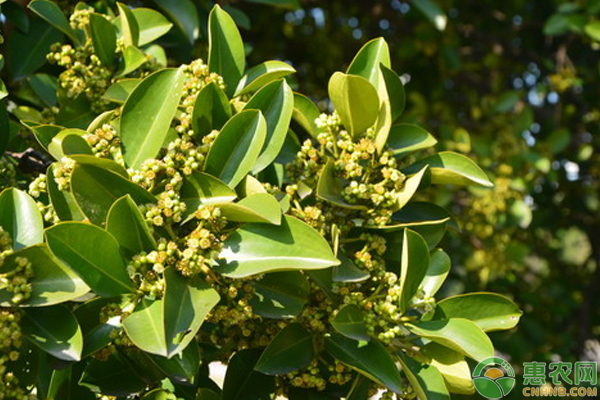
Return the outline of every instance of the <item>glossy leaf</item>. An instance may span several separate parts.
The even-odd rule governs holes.
[[[435,145],[437,141],[432,135],[419,126],[411,124],[402,124],[393,125],[390,131],[387,143],[395,155],[402,155],[411,152],[431,147]]]
[[[316,105],[307,97],[300,93],[294,92],[294,108],[292,116],[293,120],[312,137],[316,139],[318,128],[315,121],[320,116],[320,112]]]
[[[134,46],[129,45],[125,47],[122,53],[122,57],[123,61],[118,73],[117,72],[117,77],[122,77],[127,75],[133,72],[143,65],[147,60],[146,56],[141,50]]]
[[[116,43],[117,37],[114,25],[103,16],[99,14],[93,13],[90,16],[90,32],[95,53],[100,61],[107,67],[111,68],[114,64],[115,59]]]
[[[128,194],[114,202],[107,215],[106,230],[115,237],[124,253],[128,258],[132,258],[133,256],[142,252],[148,253],[156,249],[156,242],[143,216],[138,207]]]
[[[260,222],[273,224],[277,225],[281,224],[281,212],[278,201],[272,195],[265,193],[257,193],[244,198],[236,203],[224,203],[218,205],[224,217],[231,221],[238,222]]]
[[[403,370],[408,380],[420,400],[450,400],[450,396],[447,389],[443,378],[440,372],[434,366],[426,364],[422,364],[399,352],[399,360]]]
[[[28,35],[18,31],[11,32],[11,40],[8,42],[6,55],[9,62],[8,67],[11,77],[15,79],[24,77],[29,75],[37,70],[47,62],[46,57],[51,47],[54,43],[61,42],[64,38],[63,34],[40,18],[30,18],[30,23]]]
[[[453,393],[469,395],[474,393],[475,389],[469,367],[463,356],[442,346],[435,343],[430,343],[423,348],[424,354],[431,359],[430,364],[438,370],[443,377],[449,391]]]
[[[437,249],[431,253],[429,266],[427,270],[426,275],[421,284],[421,288],[423,291],[425,297],[433,297],[442,286],[450,270],[451,264],[450,258],[442,249]]]
[[[373,126],[379,114],[379,109],[380,101],[376,90],[372,84],[363,77],[336,72],[330,79],[328,89],[331,100],[343,124],[353,137],[355,137]]]
[[[283,79],[269,84],[257,92],[249,101],[244,108],[244,110],[260,110],[265,119],[267,127],[266,136],[259,155],[252,168],[252,172],[256,174],[261,171],[273,162],[282,149],[289,127],[293,110],[293,92],[287,83]]]
[[[267,128],[265,119],[258,110],[247,110],[237,114],[227,122],[220,132],[207,155],[205,167],[205,172],[217,177],[233,188],[240,182],[251,169],[258,157],[265,140]]]
[[[198,38],[200,33],[200,25],[199,18],[196,6],[191,0],[152,0],[165,15],[174,23],[177,28],[187,39],[192,46]]]
[[[127,99],[140,82],[142,80],[135,78],[129,79],[122,79],[116,82],[110,86],[103,95],[102,98],[113,102],[122,104],[126,102]]]
[[[79,384],[88,388],[96,393],[100,393],[111,396],[126,396],[135,393],[141,392],[147,385],[145,381],[140,378],[132,366],[122,356],[117,353],[112,353],[107,360],[100,360],[92,358],[83,373]]]
[[[284,271],[265,274],[262,279],[252,282],[254,289],[254,294],[249,303],[252,307],[254,313],[266,318],[291,318],[299,316],[309,299],[310,289],[309,282],[303,274],[297,271]]]
[[[410,201],[417,191],[427,168],[427,165],[419,171],[414,174],[409,176],[405,179],[403,188],[395,194],[396,203],[393,208],[393,211],[397,211],[397,210],[402,208]]]
[[[272,82],[288,75],[295,73],[297,71],[290,65],[280,61],[266,61],[248,70],[243,76],[239,82],[234,96],[240,96],[258,90]]]
[[[366,79],[378,90],[380,85],[384,84],[383,78],[380,74],[380,65],[390,68],[391,65],[389,48],[385,39],[381,38],[371,40],[364,45],[355,56],[347,70],[346,73],[360,76]]]
[[[124,159],[128,166],[138,168],[146,159],[153,158],[159,151],[175,114],[182,94],[184,77],[182,68],[178,69],[166,69],[160,70],[145,78],[133,91],[125,103],[120,121],[120,131],[122,142]]]
[[[162,371],[171,379],[176,382],[189,385],[194,384],[201,364],[200,354],[200,350],[197,342],[193,341],[179,354],[169,359],[165,357],[153,355],[150,355],[150,358],[158,367]]]
[[[384,346],[376,340],[372,340],[367,343],[356,341],[337,334],[325,337],[325,348],[328,353],[336,359],[370,379],[399,394],[402,393],[403,384],[398,369],[390,355]]]
[[[165,280],[166,284],[164,300],[164,311],[167,352],[167,357],[172,357],[184,350],[194,338],[204,320],[213,307],[219,302],[220,297],[217,291],[198,277],[187,279],[183,278],[178,272],[168,268],[165,272]]]
[[[0,270],[4,272],[15,269],[18,265],[17,258],[24,257],[31,263],[33,276],[27,280],[31,288],[30,296],[18,305],[20,306],[33,307],[49,306],[69,301],[85,295],[90,289],[79,276],[58,261],[50,252],[45,244],[36,244],[6,256]],[[13,295],[0,287],[0,307],[12,307],[11,299]]]
[[[12,240],[12,246],[14,250],[18,250],[22,248],[43,242],[43,221],[39,210],[35,202],[27,193],[15,188],[8,188],[0,193],[0,225],[9,235]]]
[[[80,165],[101,168],[116,174],[124,178],[129,178],[127,171],[122,165],[114,161],[109,159],[86,155],[71,155],[69,158],[76,162],[76,163]]]
[[[333,267],[332,272],[332,278],[334,282],[361,282],[367,280],[370,276],[369,272],[359,268],[345,255],[343,251],[338,251],[338,257],[340,261],[339,265]]]
[[[494,348],[488,336],[475,323],[463,318],[452,318],[445,320],[422,321],[414,324],[406,324],[411,332],[417,335],[430,340],[471,358],[478,362],[494,355]]]
[[[269,375],[280,375],[289,373],[308,366],[314,357],[313,335],[308,331],[299,323],[292,323],[279,332],[268,345],[257,362],[254,369],[259,372]]]
[[[117,5],[119,10],[119,15],[121,26],[121,32],[123,40],[125,46],[132,46],[137,47],[139,39],[139,27],[137,21],[134,16],[132,10],[126,5],[117,1]]]
[[[510,329],[516,326],[522,314],[522,312],[517,305],[507,298],[499,294],[480,292],[454,296],[444,299],[437,304],[435,319],[464,318],[472,321],[477,325],[485,332]]]
[[[329,160],[321,172],[317,187],[317,196],[322,199],[341,207],[350,209],[361,210],[365,210],[368,208],[363,205],[348,204],[342,196],[343,189],[339,178],[335,177],[335,165],[333,160]]]
[[[404,86],[400,77],[391,69],[384,65],[380,65],[380,68],[387,91],[389,103],[390,101],[391,117],[392,123],[397,122],[405,107],[405,103],[406,103]]]
[[[63,157],[80,154],[87,155],[93,155],[92,149],[88,143],[83,137],[87,132],[79,129],[66,129],[54,136],[48,146],[48,150],[53,157],[57,160],[61,160]]]
[[[349,304],[342,307],[338,312],[336,316],[332,319],[331,323],[336,331],[349,338],[357,340],[369,341],[371,339],[367,332],[367,330],[363,313],[357,305]]]
[[[223,387],[222,400],[269,399],[274,387],[274,377],[265,375],[254,370],[256,364],[261,355],[261,349],[251,349],[236,352],[229,361]]]
[[[177,397],[173,394],[163,390],[157,389],[156,389],[144,395],[141,399],[142,400],[177,400]]]
[[[164,313],[163,300],[154,300],[144,297],[138,304],[132,313],[122,320],[123,327],[129,338],[137,347],[146,352],[167,357],[166,339],[164,325]]]
[[[64,14],[57,4],[51,1],[45,0],[35,0],[29,3],[28,8],[34,12],[53,26],[71,38],[75,45],[80,45],[81,41],[77,32],[73,30]]]
[[[77,204],[73,195],[71,192],[64,190],[60,190],[56,182],[55,170],[58,168],[58,164],[53,164],[47,169],[46,186],[51,203],[57,215],[61,221],[68,221],[73,220],[80,221],[86,218]]]
[[[291,270],[300,270],[323,269],[339,264],[325,239],[316,231],[300,220],[285,215],[280,226],[251,223],[245,225],[227,238],[220,256],[219,265],[216,269],[223,275],[233,278],[241,278],[268,272]]]
[[[219,5],[215,5],[211,11],[209,17],[208,25],[209,41],[209,48],[208,65],[211,72],[215,72],[222,76],[227,86],[226,92],[229,96],[233,95],[242,76],[245,66],[245,54],[244,47],[241,36],[231,16],[224,11]]]
[[[71,176],[71,190],[80,208],[87,217],[96,225],[103,225],[111,207],[116,200],[126,195],[130,195],[137,204],[147,204],[156,202],[154,197],[140,186],[132,182],[109,170],[90,165],[76,165]]]
[[[59,359],[67,361],[80,361],[83,344],[83,339],[80,327],[76,319],[70,310],[63,306],[57,305],[49,307],[26,309],[23,315],[22,329],[25,336],[33,343],[44,351]]]
[[[438,184],[471,185],[486,187],[493,187],[493,183],[489,179],[485,173],[472,160],[465,156],[457,153],[446,151],[426,158],[417,162],[406,169],[406,172],[411,173],[422,168],[423,166],[428,165],[431,172],[431,183]]]
[[[139,29],[139,36],[138,45],[143,46],[156,40],[164,35],[171,30],[173,24],[161,14],[153,9],[140,7],[132,10]]]
[[[126,265],[120,253],[119,245],[115,238],[104,230],[93,225],[79,222],[64,222],[47,229],[45,235],[48,246],[53,254],[62,262],[78,274],[94,292],[101,296],[110,297],[132,292],[133,284],[126,271]]]
[[[402,252],[399,278],[401,290],[400,309],[404,311],[408,308],[409,303],[412,298],[417,292],[421,283],[426,275],[429,265],[429,250],[426,242],[419,234],[406,228],[403,235]]]
[[[45,104],[52,107],[57,106],[58,102],[57,95],[58,83],[56,78],[47,74],[39,73],[34,75],[29,78],[29,84],[33,90],[40,98]]]
[[[197,210],[200,205],[222,204],[235,200],[237,196],[235,191],[222,181],[208,174],[199,172],[194,172],[184,178],[184,182],[180,191],[181,199],[186,205],[186,217],[192,214]]]
[[[231,106],[227,97],[223,90],[214,82],[210,82],[200,90],[196,99],[192,115],[192,128],[195,135],[202,137],[208,134],[213,130],[220,130],[232,115]]]

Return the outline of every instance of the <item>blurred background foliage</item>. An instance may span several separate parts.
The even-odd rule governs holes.
[[[345,70],[357,50],[369,39],[382,36],[389,42],[393,62],[406,85],[407,99],[405,122],[416,122],[428,128],[448,149],[468,154],[494,178],[495,189],[462,191],[449,189],[434,200],[453,211],[462,229],[445,237],[454,264],[452,278],[443,289],[449,294],[483,289],[510,295],[525,311],[518,329],[492,337],[499,351],[519,370],[524,361],[600,360],[600,220],[600,132],[599,50],[600,46],[600,0],[411,0],[232,0],[218,2],[232,15],[243,30],[250,66],[266,59],[278,59],[292,64],[298,71],[289,83],[311,96],[324,112],[331,106],[326,103],[328,77],[336,70]],[[145,0],[125,3],[158,8],[174,22],[174,28],[161,41],[170,59],[183,63],[206,55],[206,48],[196,45],[206,30],[207,14],[214,2],[199,0]],[[55,74],[56,68],[39,61],[31,71],[19,71],[20,50],[31,44],[21,42],[19,48],[2,48],[9,65],[2,70],[2,79],[10,89],[10,103],[35,107],[27,102],[27,90],[36,90],[33,72]],[[26,1],[10,0],[2,4],[4,35],[21,35],[29,29],[46,30],[45,22],[23,11]],[[30,146],[25,131],[12,126],[11,149],[24,149]],[[107,9],[112,0],[92,2],[98,9]],[[75,1],[61,1],[64,10],[77,6]]]

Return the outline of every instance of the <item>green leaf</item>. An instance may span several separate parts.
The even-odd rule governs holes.
[[[201,137],[205,136],[213,130],[220,130],[223,126],[231,117],[232,113],[231,106],[226,95],[220,87],[215,82],[211,82],[200,90],[195,102],[192,117],[192,128],[196,136]]]
[[[49,307],[26,309],[23,315],[22,328],[24,335],[33,343],[44,351],[59,359],[67,361],[80,361],[83,344],[83,339],[80,327],[75,317],[69,309],[63,306],[58,305]]]
[[[317,139],[317,134],[318,128],[315,121],[320,116],[320,112],[316,105],[307,97],[294,91],[294,108],[292,116],[293,120],[311,136],[315,139]]]
[[[246,110],[237,114],[227,122],[220,132],[207,155],[205,167],[205,172],[217,177],[233,188],[240,182],[251,169],[258,157],[265,140],[267,128],[265,120],[259,110]]]
[[[584,28],[584,32],[591,38],[596,41],[600,41],[600,21],[592,21],[594,22],[587,23]]]
[[[254,281],[251,283],[255,291],[253,296],[249,302],[256,314],[266,318],[274,318],[279,319],[296,317],[301,313],[305,304],[309,301],[310,289],[309,282],[303,274],[297,271],[286,271],[266,274],[258,281]]]
[[[447,24],[447,17],[443,10],[432,0],[412,0],[412,4],[435,26],[438,31],[444,31]]]
[[[209,70],[222,76],[227,86],[226,92],[229,96],[233,95],[242,76],[245,66],[245,56],[244,45],[240,34],[232,18],[217,3],[210,12],[208,24],[209,40],[209,53],[208,62]]]
[[[167,356],[166,340],[164,322],[164,313],[163,300],[154,300],[144,297],[136,307],[132,313],[122,320],[122,325],[130,340],[140,349],[146,352],[163,356]]]
[[[104,361],[92,358],[85,368],[81,378],[79,384],[88,388],[94,392],[110,396],[126,396],[135,393],[139,393],[147,386],[146,382],[139,377],[134,368],[118,353],[114,352]]]
[[[33,307],[48,306],[70,301],[86,294],[90,289],[76,274],[59,262],[49,251],[45,244],[38,244],[20,250],[5,257],[1,270],[5,272],[16,268],[18,264],[17,258],[22,257],[26,258],[31,264],[33,276],[27,281],[31,288],[30,296],[19,305],[25,307],[29,306]],[[12,295],[4,289],[0,289],[0,306],[10,308]]]
[[[331,100],[343,124],[352,136],[355,137],[373,126],[379,114],[380,100],[375,87],[367,80],[363,77],[336,72],[330,79],[328,89]]]
[[[436,343],[430,343],[423,347],[423,353],[430,359],[430,364],[438,370],[443,377],[449,391],[453,393],[469,395],[474,393],[475,389],[469,366],[462,355]]]
[[[29,77],[29,84],[33,90],[40,98],[45,104],[52,107],[57,106],[58,98],[57,100],[58,83],[56,78],[47,74],[39,73]]]
[[[272,195],[265,193],[257,193],[244,198],[236,203],[224,203],[216,205],[220,208],[222,215],[231,221],[238,222],[260,222],[273,224],[277,225],[281,225],[281,210],[278,201]]]
[[[437,249],[431,253],[429,266],[427,270],[426,275],[421,284],[421,288],[423,291],[425,297],[433,297],[442,286],[450,270],[451,264],[450,258],[442,249]]]
[[[259,156],[252,168],[252,172],[256,174],[261,171],[273,162],[282,149],[289,127],[293,110],[293,92],[287,83],[283,80],[279,80],[271,83],[260,90],[251,98],[244,108],[244,110],[260,110],[266,121],[267,128],[266,133],[266,137]]]
[[[116,238],[126,257],[131,258],[135,255],[144,252],[148,253],[156,249],[156,243],[142,213],[129,194],[114,202],[107,215],[106,230]]]
[[[179,383],[189,385],[194,384],[201,364],[200,351],[199,347],[196,341],[192,341],[180,354],[176,355],[169,359],[165,357],[153,355],[149,355],[151,360],[157,365],[159,369],[165,373],[171,379]]]
[[[269,375],[280,375],[289,373],[308,366],[314,357],[313,336],[299,323],[292,323],[279,332],[268,345],[257,362],[254,369],[259,372]]]
[[[403,188],[394,195],[396,202],[392,210],[395,211],[402,208],[407,205],[417,191],[427,167],[428,166],[424,166],[421,170],[414,174],[409,176],[405,179]]]
[[[166,284],[164,300],[165,329],[166,333],[167,357],[171,357],[182,352],[194,338],[206,316],[219,301],[220,297],[217,291],[198,277],[186,279],[173,269],[169,268],[165,272],[165,280]]]
[[[332,325],[336,331],[349,338],[357,340],[369,341],[371,339],[367,332],[367,329],[365,323],[364,314],[358,306],[349,303],[341,308],[331,322]]]
[[[133,72],[143,65],[147,60],[146,56],[141,50],[134,46],[126,46],[123,51],[122,56],[123,61],[122,62],[119,70],[116,76],[121,77],[125,76]]]
[[[459,318],[464,318],[473,322],[486,332],[500,330],[510,329],[516,326],[522,314],[522,312],[517,305],[507,298],[501,295],[493,293],[480,292],[454,296],[444,299],[437,304],[435,317],[436,319]]]
[[[72,29],[67,19],[57,4],[51,1],[45,0],[35,0],[29,3],[28,8],[38,15],[53,26],[71,38],[71,39],[76,46],[81,45],[81,40],[78,33]]]
[[[33,134],[38,143],[46,150],[48,149],[48,145],[50,144],[53,137],[64,128],[60,126],[47,124],[41,124],[33,123],[33,121],[27,121],[21,120],[21,123],[27,127]]]
[[[235,200],[237,196],[235,191],[222,181],[208,174],[199,172],[195,172],[190,175],[184,177],[183,185],[180,191],[181,201],[186,204],[186,217],[194,214],[200,205],[222,204]]]
[[[403,384],[398,369],[390,355],[383,345],[376,340],[372,340],[366,343],[346,338],[337,334],[325,337],[325,348],[328,353],[336,359],[370,379],[399,394],[402,393]]]
[[[184,79],[183,70],[179,69],[166,69],[160,70],[147,77],[137,85],[123,106],[123,110],[120,122],[120,130],[123,148],[123,157],[129,167],[138,168],[147,159],[155,157],[159,151],[166,136],[182,95]]]
[[[87,132],[79,129],[65,129],[54,136],[48,146],[49,153],[57,160],[61,160],[63,157],[80,154],[87,155],[93,155],[92,149],[88,143],[83,137]]]
[[[385,39],[380,37],[369,41],[361,48],[352,61],[346,72],[348,74],[357,75],[366,79],[378,90],[384,78],[380,75],[380,65],[390,68],[391,67],[389,47]]]
[[[30,75],[46,63],[46,54],[48,54],[52,45],[58,42],[62,42],[64,37],[62,33],[39,18],[30,18],[29,33],[25,34],[19,31],[15,31],[11,33],[11,39],[7,45],[7,53],[8,67],[10,74],[13,79],[21,78]]]
[[[268,376],[255,371],[254,368],[262,353],[262,349],[253,349],[249,350],[243,350],[235,353],[229,361],[227,370],[223,386],[223,391],[221,400],[269,399],[274,389],[274,377]]]
[[[168,16],[170,20],[174,23],[178,30],[188,39],[189,43],[193,45],[200,35],[200,23],[196,6],[192,1],[188,0],[152,0],[164,14]]]
[[[335,175],[335,164],[333,160],[329,160],[321,172],[317,187],[317,196],[322,199],[341,207],[349,209],[360,210],[365,210],[368,208],[363,205],[348,204],[342,196],[343,187],[341,182]]]
[[[125,103],[128,98],[133,91],[138,85],[142,81],[137,78],[130,78],[128,79],[122,79],[116,82],[110,86],[103,95],[102,98],[106,100],[121,104]]]
[[[80,221],[86,218],[77,204],[73,195],[71,192],[64,190],[60,191],[56,182],[55,171],[59,167],[55,162],[47,169],[46,182],[46,186],[51,203],[57,215],[61,221],[65,221],[76,220]]]
[[[143,299],[133,312],[123,320],[123,326],[128,336],[136,346],[146,352],[170,358],[182,352],[195,336],[209,311],[219,302],[220,297],[217,292],[199,278],[187,279],[181,277],[177,271],[170,268],[165,271],[166,286],[164,299],[158,300]]]
[[[151,8],[139,8],[133,9],[132,12],[139,28],[139,38],[138,45],[142,46],[152,42],[169,32],[173,25],[168,19],[158,12],[152,9]]]
[[[339,265],[333,267],[332,272],[332,278],[334,282],[361,282],[366,280],[370,277],[370,273],[357,267],[345,254],[344,251],[338,251],[337,255],[340,261]]]
[[[417,125],[400,123],[402,124],[393,125],[389,134],[387,143],[389,147],[395,155],[403,155],[415,151],[428,148],[434,146],[438,141],[429,133]]]
[[[450,400],[450,396],[447,389],[442,374],[433,366],[419,363],[402,353],[398,353],[401,366],[411,386],[420,400]]]
[[[118,7],[120,15],[119,15],[121,26],[121,33],[123,38],[123,42],[125,46],[132,46],[137,47],[139,39],[139,27],[137,21],[134,16],[132,10],[126,5],[122,3],[116,2]]]
[[[482,170],[472,160],[465,156],[454,152],[445,151],[431,156],[419,161],[407,168],[405,172],[410,173],[415,172],[427,164],[431,173],[431,183],[438,184],[471,185],[486,187],[493,187],[493,184]]]
[[[494,355],[494,348],[488,336],[475,323],[463,318],[451,318],[446,320],[441,320],[423,321],[413,324],[406,325],[411,332],[417,335],[430,340],[471,358],[479,362]]]
[[[285,216],[280,226],[252,223],[246,224],[227,238],[220,255],[219,265],[216,270],[227,277],[234,278],[241,278],[268,272],[292,270],[307,270],[328,268],[339,263],[325,239],[316,231],[306,224],[292,217]]]
[[[100,14],[92,13],[90,16],[90,32],[95,53],[100,61],[107,67],[110,68],[114,65],[115,58],[117,34],[114,25],[103,16]]]
[[[45,235],[48,246],[55,256],[79,275],[94,292],[103,297],[111,297],[133,292],[133,284],[126,271],[126,265],[120,253],[119,245],[115,238],[104,230],[93,225],[79,222],[63,222],[46,229]]]
[[[296,72],[296,70],[289,64],[279,61],[266,61],[250,69],[244,74],[239,82],[234,96],[239,96],[253,92],[274,81]]]
[[[428,246],[424,239],[417,233],[405,228],[403,237],[400,273],[399,277],[401,290],[400,309],[404,312],[408,307],[409,303],[412,298],[417,292],[421,283],[426,275],[430,263]]]
[[[0,225],[11,237],[13,250],[18,250],[22,248],[43,242],[43,220],[39,210],[34,200],[27,193],[15,188],[8,188],[0,193]]]
[[[1,10],[7,21],[11,23],[21,31],[27,33],[29,29],[29,18],[26,12],[21,5],[13,1],[6,2],[6,0],[2,0],[0,4],[4,4]]]
[[[107,170],[127,179],[129,178],[127,171],[122,165],[112,160],[93,156],[85,155],[72,155],[69,157],[73,160],[78,164],[86,166],[90,166]]]
[[[71,190],[75,198],[77,203],[86,216],[96,225],[103,225],[106,220],[109,210],[113,203],[118,199],[129,194],[138,205],[148,204],[156,202],[155,198],[148,192],[140,186],[107,169],[92,165],[84,164],[77,164],[74,169],[71,176]]]
[[[384,65],[380,65],[380,68],[384,82],[386,87],[391,110],[391,117],[392,123],[397,122],[405,107],[405,101],[406,103],[404,86],[399,76],[391,69]]]

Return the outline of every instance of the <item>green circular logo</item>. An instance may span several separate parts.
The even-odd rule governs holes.
[[[483,396],[489,399],[500,399],[508,394],[513,388],[515,384],[515,375],[512,366],[504,359],[497,357],[490,357],[478,363],[473,372],[473,380],[476,390]]]

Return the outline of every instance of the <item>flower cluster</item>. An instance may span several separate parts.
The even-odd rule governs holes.
[[[20,356],[19,348],[20,350],[23,340],[20,325],[20,314],[9,309],[5,308],[0,309],[0,400],[33,400],[38,397],[27,392],[30,392],[19,385],[19,380],[11,368],[11,364],[19,360]]]
[[[14,187],[16,184],[16,170],[15,165],[10,159],[6,157],[0,156],[0,192],[5,188],[10,187]]]
[[[11,294],[10,302],[14,305],[18,305],[29,298],[32,290],[31,285],[28,281],[33,277],[33,270],[31,262],[25,257],[16,257],[15,259],[16,267],[11,270],[4,273],[0,274],[0,286],[7,292]]]
[[[122,157],[120,145],[120,139],[114,127],[109,124],[104,124],[92,133],[87,133],[84,137],[90,145],[95,156],[105,158],[112,158],[122,163]]]

